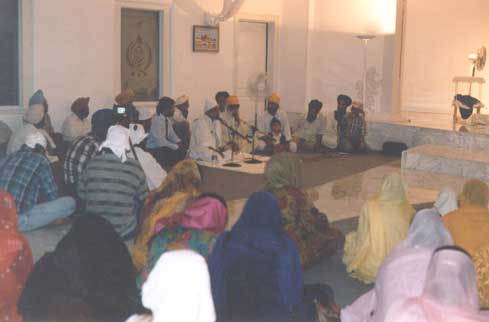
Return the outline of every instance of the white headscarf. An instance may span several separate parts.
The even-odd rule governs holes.
[[[139,124],[130,124],[129,126],[130,138],[133,144],[136,145],[141,143],[148,135],[145,131],[143,126]]]
[[[34,149],[37,144],[41,145],[45,149],[47,145],[47,141],[45,136],[39,131],[35,131],[30,133],[29,133],[26,138],[25,144],[30,148]]]
[[[122,126],[118,125],[114,125],[109,128],[106,139],[101,145],[99,149],[107,148],[111,150],[117,157],[121,158],[123,164],[127,159],[126,152],[130,151],[129,136],[129,130]]]
[[[444,187],[440,192],[434,206],[442,216],[444,216],[449,213],[458,209],[457,196],[456,192],[452,189],[448,187]]]
[[[207,99],[206,99],[204,107],[204,113],[206,113],[216,107],[217,107],[217,105],[213,100]]]
[[[164,253],[160,258],[150,274],[142,289],[142,304],[153,312],[153,322],[167,322],[171,321],[186,322],[214,322],[216,318],[214,306],[211,292],[210,279],[207,264],[204,258],[196,252],[189,250],[179,250]]]

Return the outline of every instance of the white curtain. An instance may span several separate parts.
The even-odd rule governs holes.
[[[195,0],[175,0],[175,4],[185,11],[190,14],[197,15],[204,15],[205,20],[206,24],[215,26],[216,25],[227,20],[235,15],[239,10],[243,4],[245,0],[224,0],[222,9],[220,13],[214,14],[216,13],[207,12],[196,3]]]

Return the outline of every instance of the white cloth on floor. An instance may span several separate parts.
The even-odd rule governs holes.
[[[208,115],[204,115],[193,122],[191,128],[191,134],[189,150],[189,158],[196,160],[211,161],[213,155],[217,155],[218,159],[220,156],[209,148],[217,149],[223,145],[221,123],[216,120],[213,121]]]
[[[62,126],[62,136],[64,141],[71,142],[75,141],[79,137],[83,136],[89,133],[91,129],[91,125],[88,117],[82,120],[76,115],[72,113],[68,116],[66,118]]]

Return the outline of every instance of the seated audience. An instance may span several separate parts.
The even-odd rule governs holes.
[[[161,219],[167,218],[176,213],[182,212],[194,198],[198,197],[201,193],[199,189],[201,178],[197,164],[192,160],[185,160],[180,162],[170,171],[160,187],[156,190],[149,193],[144,205],[143,212],[133,250],[133,260],[137,270],[139,271],[148,263],[149,249],[149,244],[154,233],[155,228]]]
[[[343,261],[347,267],[347,271],[355,278],[367,283],[371,283],[375,281],[378,269],[384,260],[390,253],[406,236],[414,213],[414,209],[407,200],[406,187],[399,174],[394,173],[389,175],[385,178],[378,196],[366,202],[362,209],[359,220],[357,231],[348,234],[345,241]]]
[[[475,268],[469,254],[456,246],[446,246],[436,250],[429,264],[420,295],[404,300],[395,301],[387,310],[385,321],[394,322],[438,322],[445,321],[483,322],[489,320],[489,314],[480,311],[477,290],[477,284]]]
[[[443,217],[444,224],[451,233],[456,245],[466,250],[469,254],[474,255],[480,247],[489,244],[489,211],[488,207],[489,199],[489,188],[486,183],[476,179],[466,181],[459,201],[460,205],[459,209],[448,214]]]
[[[3,321],[20,322],[24,321],[19,313],[17,307],[18,302],[25,283],[32,269],[33,261],[31,249],[28,242],[25,238],[19,231],[17,225],[17,212],[15,202],[12,196],[4,190],[0,190],[0,291],[0,319]]]
[[[159,100],[156,112],[157,113],[152,119],[151,129],[149,135],[146,146],[149,151],[166,171],[169,171],[177,163],[185,158],[186,151],[181,140],[174,131],[172,118],[175,111],[175,104],[174,100],[168,97],[164,97]]]
[[[219,106],[215,105],[212,101],[206,100],[204,108],[204,115],[193,122],[191,128],[191,135],[189,151],[189,158],[196,160],[201,160],[210,162],[214,159],[219,160],[227,159],[227,156],[223,153],[229,150],[222,137],[222,129],[219,120]]]
[[[294,243],[283,230],[280,210],[278,202],[273,195],[267,192],[259,192],[253,194],[247,202],[239,219],[230,232],[225,232],[219,237],[208,261],[214,302],[217,315],[217,321],[261,321],[265,322],[292,321],[303,321],[300,314],[303,310],[303,279],[299,255]]]
[[[92,215],[83,215],[77,219],[69,231],[57,245],[54,251],[46,253],[36,264],[32,273],[27,281],[18,305],[20,311],[23,315],[25,322],[48,321],[52,322],[79,321],[121,321],[136,312],[142,313],[139,297],[139,292],[136,286],[136,274],[127,248],[109,222],[98,216]]]
[[[63,164],[65,188],[69,194],[76,195],[76,186],[82,173],[90,159],[91,160],[97,154],[100,144],[106,140],[107,132],[113,122],[111,109],[101,109],[93,114],[91,120],[92,129],[90,133],[75,140],[68,149],[64,159],[64,164]]]
[[[46,156],[46,137],[40,132],[33,132],[28,134],[25,143],[19,150],[3,159],[0,164],[0,189],[6,190],[14,197],[19,215],[18,220],[18,226],[20,231],[27,231],[34,230],[47,225],[57,220],[70,216],[75,210],[75,200],[70,197],[58,197],[58,188],[54,180],[53,174],[50,163]]]
[[[169,217],[162,218],[156,223],[149,244],[146,246],[149,250],[148,262],[140,273],[138,283],[142,284],[147,277],[162,254],[170,250],[183,249],[190,249],[195,251],[205,258],[209,256],[219,234],[223,232],[226,227],[228,215],[227,206],[224,200],[218,196],[205,194],[190,202],[188,206],[182,211],[171,214]]]
[[[28,135],[32,133],[40,132],[44,135],[51,149],[56,148],[56,145],[51,137],[47,132],[42,129],[44,126],[45,114],[43,105],[37,104],[29,107],[26,111],[23,117],[23,123],[21,127],[14,132],[10,138],[7,149],[7,154],[11,154],[17,152],[24,144]]]
[[[115,102],[116,102],[115,106],[122,106],[126,108],[128,120],[128,124],[130,123],[134,123],[138,122],[139,118],[139,114],[137,109],[134,104],[134,101],[136,96],[135,92],[131,89],[130,88],[123,91],[115,97]]]
[[[0,159],[4,157],[6,155],[8,143],[12,135],[12,132],[9,126],[5,123],[1,121],[0,122]]]
[[[88,162],[86,167],[83,171],[77,186],[77,194],[82,202],[86,215],[100,215],[112,224],[117,233],[124,239],[128,239],[133,236],[144,201],[148,193],[148,188],[145,174],[138,161],[127,157],[127,153],[130,149],[129,138],[129,129],[116,125],[109,128],[106,139],[99,148],[100,153]]]
[[[341,232],[337,229],[329,225],[327,216],[319,212],[308,194],[301,186],[301,160],[297,155],[289,153],[282,153],[273,156],[266,166],[265,171],[265,189],[273,194],[277,199],[281,209],[283,228],[288,235],[295,243],[299,252],[302,266],[307,268],[318,262],[322,258],[335,254],[342,243],[344,238]]]
[[[62,133],[63,139],[66,143],[70,144],[78,138],[87,134],[90,132],[90,125],[88,120],[89,110],[89,97],[80,97],[74,101],[71,107],[72,112],[65,120],[62,126]]]
[[[326,118],[320,113],[323,106],[323,103],[318,100],[312,100],[309,104],[308,112],[306,118],[300,120],[298,127],[294,136],[300,151],[319,151],[322,147],[326,145],[324,141],[327,128]]]
[[[149,190],[153,190],[157,188],[161,185],[167,174],[166,172],[154,158],[150,153],[145,151],[142,147],[148,134],[145,131],[143,125],[139,124],[130,124],[129,128],[130,136],[131,141],[133,145],[133,150],[131,150],[131,156],[140,163],[146,177],[147,183]]]
[[[52,124],[49,113],[48,114],[49,106],[47,100],[44,95],[43,91],[41,90],[37,90],[32,96],[29,101],[29,108],[35,105],[42,105],[44,108],[44,113],[42,126],[40,129],[44,130],[48,134],[53,137],[55,133]]]
[[[222,120],[231,128],[235,131],[243,136],[241,137],[224,126],[221,126],[223,132],[222,135],[224,142],[232,142],[232,147],[237,151],[245,153],[251,153],[251,139],[247,139],[243,138],[244,137],[248,138],[250,130],[250,126],[241,120],[240,115],[240,103],[238,97],[233,95],[234,96],[229,96],[226,102],[226,112],[221,114]]]
[[[190,124],[188,120],[189,110],[189,97],[185,95],[181,95],[183,96],[178,97],[175,103],[175,112],[173,116],[173,126],[176,134],[182,141],[183,146],[185,150],[188,150],[189,145],[190,141]]]
[[[449,213],[458,209],[458,198],[456,193],[452,188],[447,187],[442,188],[434,205],[434,209],[438,212],[440,216],[444,216]]]
[[[339,150],[345,152],[363,152],[367,150],[367,146],[366,144],[365,137],[367,133],[367,124],[365,118],[365,113],[363,109],[363,103],[355,101],[352,104],[350,113],[349,111],[342,121],[340,127],[342,132],[343,132],[339,138]]]
[[[215,98],[216,103],[219,108],[220,116],[224,114],[226,112],[227,102],[228,97],[229,99],[230,94],[226,91],[220,91],[216,93]]]
[[[395,302],[404,300],[421,295],[425,281],[426,273],[434,251],[441,246],[453,245],[453,241],[449,233],[446,229],[436,209],[425,209],[417,213],[409,230],[407,238],[399,244],[385,260],[379,269],[374,288],[360,297],[352,304],[341,311],[341,322],[363,322],[386,321],[385,316],[390,306]]]
[[[272,131],[271,127],[271,123],[273,119],[277,119],[281,124],[281,133],[284,135],[286,143],[289,145],[290,152],[297,152],[297,144],[291,140],[292,138],[289,120],[286,112],[280,109],[280,97],[275,93],[268,98],[267,110],[263,114],[258,117],[258,129],[261,133],[261,135],[257,133],[259,139],[257,142],[257,151],[263,151],[267,146],[266,141],[261,139],[263,134],[269,135]]]
[[[166,322],[170,321],[193,322],[216,322],[216,316],[213,302],[208,268],[205,259],[198,254],[190,250],[176,250],[164,254],[158,259],[157,263],[149,276],[142,289],[142,302],[144,306],[152,312],[152,315],[133,315],[125,322]]]

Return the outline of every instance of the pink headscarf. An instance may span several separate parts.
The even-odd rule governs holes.
[[[222,202],[217,199],[210,197],[204,197],[194,202],[181,213],[161,220],[157,224],[155,228],[155,235],[166,227],[172,226],[176,224],[179,224],[186,228],[211,231],[217,233],[224,231],[227,223],[228,213],[227,209]]]
[[[386,317],[386,313],[394,302],[418,296],[422,293],[429,264],[433,255],[433,251],[439,247],[453,244],[452,238],[444,226],[437,211],[433,209],[427,209],[418,212],[409,230],[407,238],[397,246],[385,260],[378,271],[375,288],[362,296],[351,305],[341,311],[341,322],[348,322],[391,322]]]
[[[414,297],[404,301],[399,301],[391,306],[388,311],[385,320],[391,322],[480,322],[489,321],[489,314],[480,312],[477,285],[476,272],[471,258],[466,254],[461,251],[452,249],[444,249],[435,253],[431,259],[426,277],[422,294],[418,297]]]

